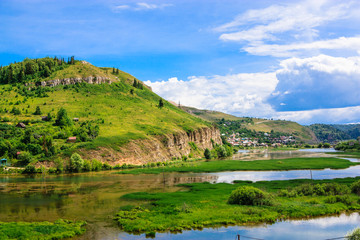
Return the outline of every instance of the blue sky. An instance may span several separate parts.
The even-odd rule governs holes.
[[[125,1],[81,1],[1,0],[0,5],[0,64],[5,65],[15,61],[20,61],[26,57],[65,56],[75,55],[77,59],[84,59],[98,66],[117,67],[132,74],[150,85],[156,93],[169,100],[194,107],[217,110],[240,116],[250,116],[293,120],[305,124],[318,122],[331,123],[341,123],[360,122],[360,35],[358,26],[360,22],[360,3],[356,1],[335,1],[327,0],[307,1],[233,0]]]

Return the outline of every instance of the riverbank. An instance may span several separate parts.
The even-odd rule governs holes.
[[[175,165],[147,168],[141,168],[119,171],[118,174],[159,174],[165,172],[193,172],[195,173],[206,172],[239,171],[244,170],[252,171],[260,170],[264,171],[279,170],[292,170],[315,169],[323,169],[327,168],[336,169],[343,169],[360,164],[355,162],[351,162],[348,160],[336,158],[291,158],[287,159],[258,160],[251,161],[229,160],[197,161],[199,162],[184,162]]]
[[[182,191],[163,193],[150,193],[142,192],[127,194],[121,198],[132,202],[136,205],[123,206],[114,219],[125,232],[141,233],[145,232],[155,236],[155,232],[172,231],[179,231],[189,229],[199,229],[207,227],[230,225],[249,225],[263,222],[272,223],[282,219],[314,217],[340,213],[346,211],[360,210],[359,197],[348,190],[352,183],[360,180],[359,178],[351,178],[328,180],[299,180],[251,182],[247,181],[238,181],[234,184],[221,183],[217,184],[202,183],[182,184]],[[263,190],[270,196],[271,204],[266,206],[232,205],[227,203],[231,192],[241,186],[252,186]],[[316,193],[308,194],[301,189],[314,189],[310,186],[319,186],[325,189],[331,188],[336,190],[327,190],[322,194]]]

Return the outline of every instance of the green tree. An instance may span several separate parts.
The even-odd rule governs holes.
[[[62,127],[70,126],[72,125],[72,121],[71,120],[68,116],[66,110],[64,108],[60,108],[57,114],[57,117],[55,121],[55,125]]]
[[[69,168],[70,168],[69,170],[73,172],[80,172],[82,169],[84,165],[84,161],[79,154],[75,153],[71,155]]]
[[[34,114],[35,115],[41,115],[42,113],[39,106],[37,106],[35,111]]]
[[[204,152],[204,157],[207,159],[211,159],[211,152],[207,147]]]
[[[160,98],[158,107],[161,108],[164,106],[164,102],[162,98]]]

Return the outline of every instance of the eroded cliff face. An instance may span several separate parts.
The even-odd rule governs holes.
[[[181,156],[187,156],[190,154],[191,150],[190,142],[194,142],[199,149],[198,156],[203,156],[203,150],[206,148],[212,149],[213,147],[212,141],[218,144],[222,144],[222,142],[219,129],[215,127],[206,127],[188,132],[182,131],[177,133],[154,137],[149,139],[134,140],[125,145],[120,147],[119,151],[106,148],[101,148],[97,150],[83,150],[82,155],[86,158],[90,159],[95,158],[104,162],[108,162],[110,165],[123,164],[137,164],[135,165],[145,164],[151,162],[166,161],[172,159],[173,157],[177,158],[181,158]]]
[[[52,87],[60,85],[72,85],[77,83],[81,83],[83,82],[91,84],[102,84],[104,83],[111,84],[112,82],[109,78],[105,77],[98,76],[92,77],[94,76],[88,76],[90,77],[80,78],[73,78],[55,79],[46,81],[42,81],[42,82],[35,84],[37,85]],[[36,85],[33,83],[26,83],[25,86],[32,85]]]

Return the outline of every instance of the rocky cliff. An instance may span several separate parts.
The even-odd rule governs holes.
[[[189,143],[192,142],[200,149],[196,155],[203,156],[203,150],[206,148],[213,149],[213,142],[217,144],[222,144],[222,142],[219,129],[215,127],[209,127],[207,128],[202,128],[188,132],[182,131],[177,133],[153,137],[148,139],[134,140],[121,147],[117,150],[106,148],[100,148],[96,150],[91,150],[83,151],[82,154],[86,158],[94,158],[107,162],[112,165],[121,164],[134,164],[138,165],[150,162],[166,161],[175,158],[180,158],[183,156],[188,156],[191,151],[191,147]]]
[[[38,83],[36,83],[36,85],[47,86],[52,87],[60,85],[68,85],[85,82],[85,83],[94,84],[101,84],[106,83],[111,84],[112,82],[109,78],[105,77],[98,76],[92,77],[94,76],[88,76],[90,77],[80,78],[73,78],[55,79],[46,81],[42,81]],[[34,85],[34,83],[26,83],[25,86],[32,85]]]

